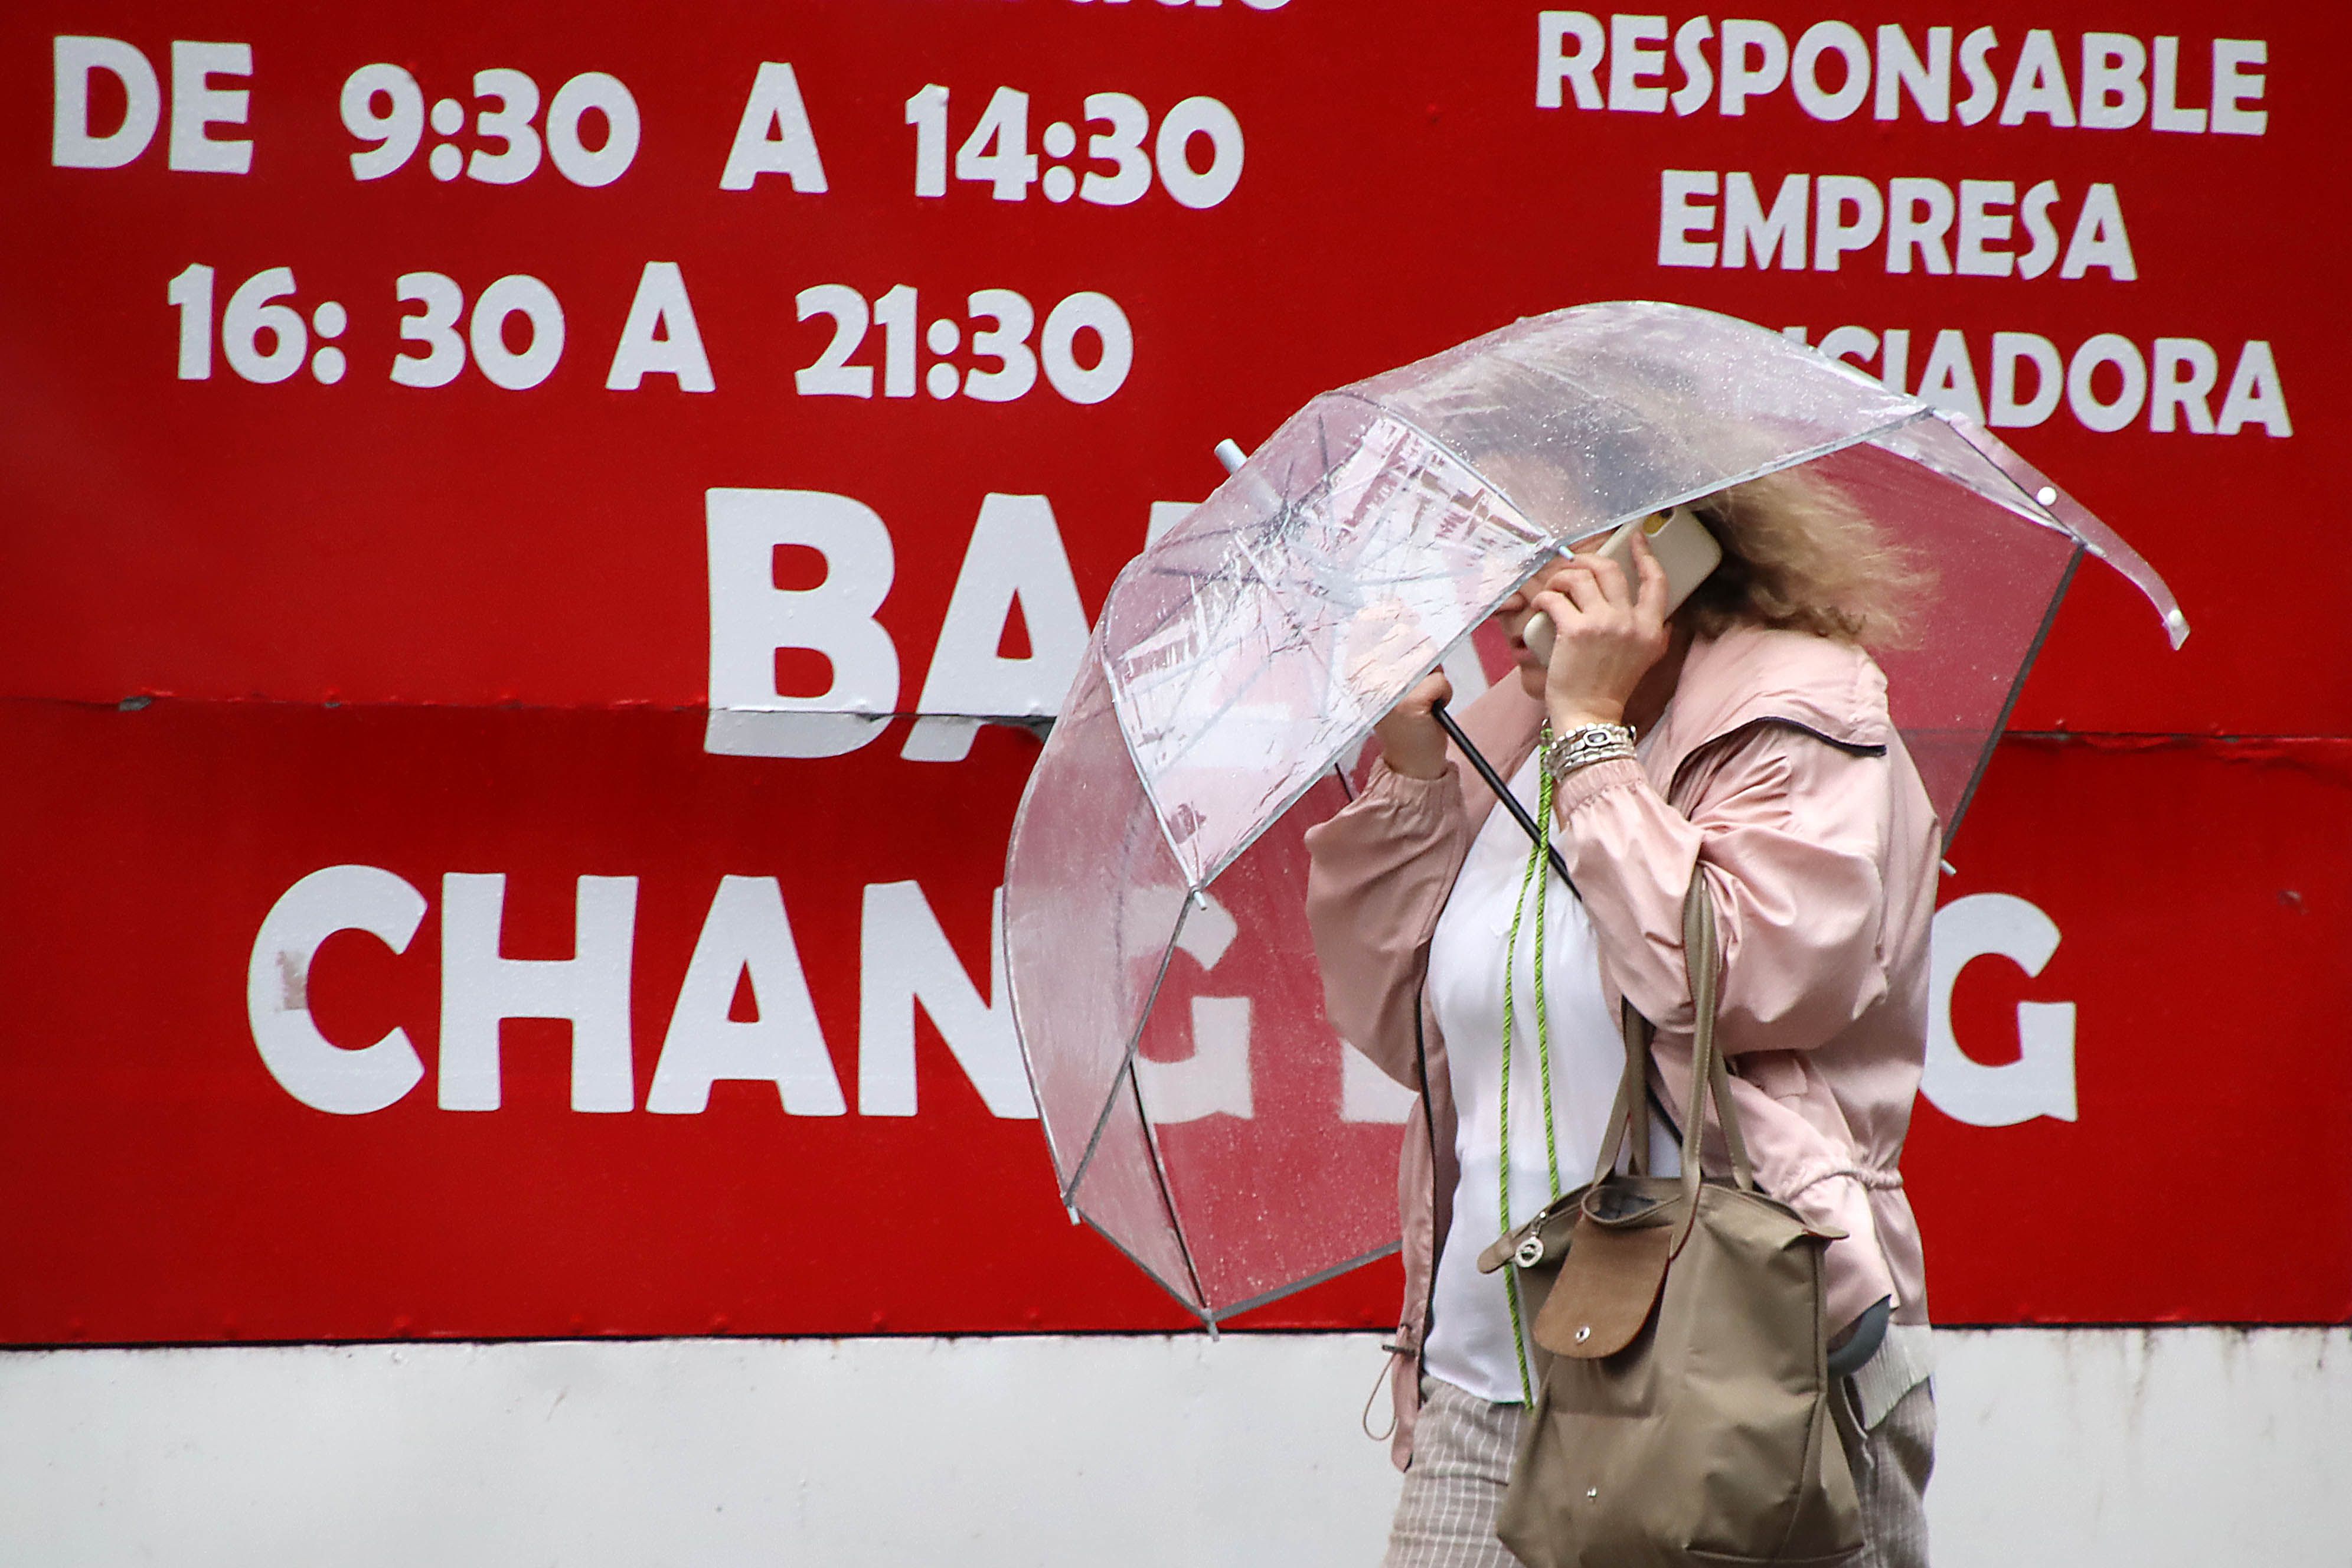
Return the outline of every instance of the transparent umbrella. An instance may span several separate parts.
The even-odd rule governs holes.
[[[1350,798],[1350,771],[1372,723],[1529,574],[1569,544],[1649,511],[1780,468],[1813,464],[1935,572],[1937,587],[1910,648],[1883,651],[1897,721],[1949,837],[2071,575],[2085,552],[2107,561],[2148,595],[2177,647],[2189,629],[2165,584],[2130,546],[1988,432],[1756,325],[1682,306],[1615,301],[1533,317],[1430,358],[1314,399],[1114,584],[1081,669],[1026,791],[1012,836],[1005,885],[1008,970],[1017,1026],[1065,1202],[1209,1325],[1394,1249],[1396,1132],[1410,1100],[1332,1033],[1304,917],[1305,832]]]

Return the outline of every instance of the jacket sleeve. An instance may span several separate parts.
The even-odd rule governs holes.
[[[1417,1056],[1418,1001],[1430,938],[1451,888],[1458,856],[1451,853],[1465,826],[1458,771],[1451,764],[1434,780],[1413,779],[1376,764],[1370,784],[1353,802],[1304,836],[1309,857],[1306,910],[1324,982],[1328,1018],[1340,1036],[1406,1088],[1420,1089]]]
[[[1715,899],[1723,957],[1718,1033],[1727,1054],[1811,1049],[1832,1038],[1887,994],[1888,979],[1881,950],[1885,894],[1882,871],[1892,777],[1885,755],[1847,751],[1791,725],[1767,721],[1717,741],[1685,764],[1700,770],[1687,818],[1656,793],[1636,763],[1619,760],[1592,764],[1563,780],[1558,802],[1564,856],[1589,910],[1607,968],[1637,1008],[1664,1032],[1687,1034],[1693,1016],[1681,935],[1681,909],[1695,862],[1702,867]]]

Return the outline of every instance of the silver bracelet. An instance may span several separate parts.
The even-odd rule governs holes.
[[[1619,759],[1635,760],[1634,731],[1630,726],[1615,723],[1593,723],[1578,727],[1562,736],[1551,737],[1547,725],[1546,737],[1540,744],[1540,766],[1556,783],[1573,772],[1601,761]]]

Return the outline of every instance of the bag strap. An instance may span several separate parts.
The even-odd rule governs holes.
[[[1625,1058],[1615,1100],[1607,1120],[1592,1180],[1597,1184],[1610,1173],[1622,1147],[1631,1174],[1647,1175],[1650,1133],[1646,1074],[1652,1027],[1628,999],[1620,1005]]]
[[[1686,1155],[1682,1176],[1685,1211],[1683,1228],[1673,1247],[1677,1253],[1696,1215],[1706,1100],[1712,1096],[1732,1163],[1735,1182],[1743,1191],[1755,1191],[1753,1170],[1731,1095],[1727,1067],[1716,1041],[1721,960],[1714,905],[1702,866],[1696,864],[1683,906],[1684,948],[1695,1016],[1691,1089],[1684,1123]],[[1633,1173],[1646,1173],[1649,1133],[1646,1076],[1654,1027],[1627,1000],[1622,1010],[1626,1060],[1592,1178],[1597,1184],[1610,1173],[1623,1149]]]
[[[1702,1078],[1714,1099],[1719,1122],[1731,1158],[1736,1184],[1744,1191],[1755,1191],[1752,1167],[1730,1091],[1727,1061],[1717,1042],[1721,960],[1714,903],[1700,866],[1696,865],[1683,909],[1685,959],[1695,1011],[1693,1083],[1685,1126],[1703,1136]],[[1685,1193],[1695,1196],[1700,1161],[1696,1158],[1685,1162]]]

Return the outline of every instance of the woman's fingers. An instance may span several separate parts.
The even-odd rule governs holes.
[[[1561,572],[1553,578],[1550,595],[1566,597],[1580,611],[1589,614],[1601,612],[1607,605],[1609,601],[1594,570],[1594,563],[1589,557],[1578,556],[1570,559]],[[1544,595],[1538,595],[1537,600],[1539,605]]]
[[[1662,624],[1665,616],[1668,588],[1666,574],[1643,532],[1637,529],[1632,537],[1632,554],[1639,583],[1633,603],[1637,619],[1645,626]]]
[[[1612,608],[1634,614],[1639,605],[1638,580],[1611,557],[1589,554],[1572,557],[1571,569],[1556,581],[1561,591],[1570,593],[1578,606],[1589,613],[1601,613]],[[1661,571],[1659,605],[1663,605],[1664,578]],[[1579,592],[1576,583],[1584,585]]]
[[[1381,743],[1383,759],[1391,771],[1417,778],[1433,779],[1442,776],[1446,767],[1445,734],[1431,715],[1431,707],[1439,700],[1450,700],[1454,689],[1441,670],[1423,679],[1375,723],[1374,731]]]
[[[1633,581],[1613,557],[1597,553],[1584,558],[1607,602],[1631,607],[1635,599]]]
[[[1621,721],[1626,702],[1646,671],[1654,664],[1665,646],[1662,612],[1665,590],[1664,572],[1643,540],[1633,544],[1632,571],[1619,562],[1589,552],[1573,557],[1550,579],[1551,590],[1534,595],[1535,606],[1552,616],[1559,633],[1546,668],[1546,707],[1552,724],[1563,732],[1580,724]]]
[[[1451,701],[1454,693],[1450,681],[1443,670],[1439,669],[1432,672],[1407,693],[1398,707],[1418,715],[1428,715],[1437,703]]]
[[[1536,611],[1549,616],[1557,635],[1565,636],[1583,623],[1583,611],[1561,591],[1554,589],[1536,595],[1532,606]]]

